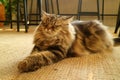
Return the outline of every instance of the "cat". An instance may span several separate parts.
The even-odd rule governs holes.
[[[25,72],[34,71],[43,66],[52,64],[61,60],[68,57],[74,57],[86,55],[94,53],[98,53],[101,52],[101,53],[107,50],[112,50],[113,46],[114,43],[111,35],[103,24],[96,20],[90,21],[74,21],[74,18],[69,16],[64,16],[52,14],[49,14],[43,11],[41,21],[37,29],[36,30],[34,37],[34,41],[33,41],[35,45],[34,44],[33,50],[32,50],[30,55],[23,60],[19,62],[18,67],[19,71],[21,72]]]

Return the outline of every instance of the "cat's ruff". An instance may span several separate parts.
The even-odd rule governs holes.
[[[70,34],[71,34],[72,39],[75,40],[75,36],[76,32],[74,27],[70,22],[68,28],[70,29],[68,29]]]

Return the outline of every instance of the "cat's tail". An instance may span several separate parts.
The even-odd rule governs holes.
[[[114,42],[114,46],[120,46],[120,37],[116,38],[113,38]]]

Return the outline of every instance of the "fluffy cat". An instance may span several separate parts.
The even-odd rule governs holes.
[[[43,12],[42,16],[42,20],[35,33],[34,38],[34,43],[35,45],[30,55],[23,60],[18,64],[18,68],[21,72],[25,72],[37,70],[39,68],[46,65],[52,64],[61,60],[67,57],[74,56],[78,56],[87,55],[93,53],[101,53],[107,50],[112,50],[113,45],[113,41],[111,36],[104,25],[98,21],[94,20],[95,21],[73,21],[73,17],[62,16],[53,14],[50,14]]]

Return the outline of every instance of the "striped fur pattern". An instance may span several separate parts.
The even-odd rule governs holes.
[[[42,20],[35,33],[34,38],[34,43],[35,45],[31,53],[31,54],[18,64],[18,69],[22,72],[34,71],[43,66],[52,64],[61,60],[69,56],[80,56],[92,53],[102,52],[106,50],[111,50],[113,45],[112,37],[111,36],[107,31],[104,25],[97,21],[87,21],[83,22],[79,21],[70,22],[74,20],[72,19],[74,18],[65,16],[60,16],[53,14],[51,14],[43,13],[42,18]]]

